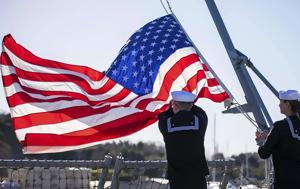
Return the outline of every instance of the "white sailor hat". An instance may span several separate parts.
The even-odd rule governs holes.
[[[194,102],[196,98],[196,95],[192,93],[185,91],[173,91],[172,93],[171,91],[172,100],[182,102]]]
[[[284,100],[298,100],[299,102],[300,95],[297,90],[289,90],[285,91],[279,91],[279,99]]]

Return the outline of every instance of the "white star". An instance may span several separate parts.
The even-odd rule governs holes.
[[[188,45],[191,43],[187,41],[183,42]]]
[[[139,48],[142,50],[144,50],[145,46],[143,45]]]
[[[160,36],[156,35],[152,37],[154,38],[152,39],[156,39],[155,40]]]
[[[142,71],[145,71],[146,67],[145,65],[142,65],[141,68]]]
[[[178,32],[183,34],[184,32],[182,30],[178,30]]]
[[[147,80],[148,79],[144,76],[142,79],[143,82],[146,82]]]
[[[133,46],[136,46],[137,44],[137,42],[135,42],[134,41]]]
[[[154,47],[156,44],[156,42],[152,42],[150,46]]]
[[[136,70],[134,73],[133,71],[133,77],[137,77],[138,73]]]
[[[169,32],[173,31],[174,30],[170,28],[166,30],[168,31]]]
[[[123,55],[122,58],[122,60],[125,60],[126,59],[126,55]]]
[[[162,21],[162,23],[166,24],[168,22],[166,21]]]
[[[132,64],[134,67],[137,65],[137,61],[133,61]]]
[[[163,58],[161,55],[159,56],[158,56],[157,60],[161,61]]]
[[[148,93],[149,91],[149,89],[147,88],[145,88],[145,93]]]
[[[145,56],[143,54],[140,56],[140,59],[142,62]]]
[[[163,30],[156,30],[156,33],[159,33]]]
[[[150,67],[153,62],[151,58],[149,61],[148,59],[148,64]]]
[[[139,82],[135,82],[134,85],[135,88],[137,88],[139,84],[137,83]]]
[[[118,72],[115,68],[112,72],[112,75],[117,75]]]
[[[131,53],[134,57],[137,53],[138,52],[134,49]]]
[[[156,21],[152,21],[151,24],[156,24],[158,22]]]
[[[145,34],[147,37],[150,33],[151,34],[150,30],[149,32],[146,32]]]
[[[164,25],[160,25],[157,27],[161,28],[166,27]]]
[[[148,29],[150,30],[154,28],[154,26],[149,26]]]
[[[177,37],[181,37],[181,35],[180,34],[176,34]]]
[[[180,41],[179,40],[175,38],[176,39],[171,40],[175,42],[176,42]]]
[[[174,50],[176,47],[176,45],[174,44],[169,47],[172,48]]]
[[[171,35],[169,34],[168,33],[163,36],[168,37]]]
[[[125,65],[122,67],[123,72],[124,71],[126,71],[128,67]]]
[[[126,76],[124,76],[123,79],[123,81],[127,82],[129,78]]]
[[[138,35],[134,38],[137,39],[138,39],[142,36]]]
[[[175,25],[171,24],[170,27],[173,27],[171,28],[177,27]]]
[[[165,48],[163,45],[159,50],[162,52],[166,49]]]
[[[141,41],[145,42],[149,39],[147,38],[145,38]]]
[[[150,50],[148,54],[151,55],[154,53],[154,50]]]
[[[149,72],[149,76],[152,76],[154,73],[151,69]]]
[[[165,39],[160,42],[164,44],[167,43],[167,40]]]

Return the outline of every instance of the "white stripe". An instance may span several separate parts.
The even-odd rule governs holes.
[[[103,94],[93,95],[92,95],[88,93],[83,89],[79,86],[74,83],[70,82],[53,82],[37,81],[33,81],[20,78],[19,79],[21,85],[34,89],[42,91],[48,91],[67,92],[72,92],[81,94],[85,96],[91,101],[98,101],[107,99],[117,94],[122,90],[125,88],[121,86],[122,85],[117,84],[107,92]]]
[[[64,134],[89,128],[115,120],[141,111],[140,109],[129,107],[125,107],[127,108],[120,108],[112,109],[104,113],[92,115],[93,116],[88,116],[60,123],[44,125],[40,125],[22,129],[15,130],[17,136],[20,141],[24,140],[25,138],[26,133],[43,133],[60,134]]]
[[[16,71],[14,67],[6,65],[2,65],[1,63],[2,76],[7,76],[11,74],[16,74]]]
[[[18,57],[8,49],[4,46],[4,50],[8,55],[14,66],[22,70],[32,72],[41,73],[52,74],[56,74],[60,75],[63,74],[67,74],[76,76],[80,77],[84,80],[87,81],[92,89],[98,89],[102,87],[107,81],[108,79],[107,77],[100,80],[101,81],[96,81],[90,80],[92,79],[85,75],[75,71],[71,71],[64,69],[53,68],[44,66],[40,66],[29,63],[23,60]]]
[[[41,99],[46,99],[44,100],[52,99],[60,97],[68,97],[65,95],[56,95],[46,96],[38,94],[32,93],[27,92],[22,89],[20,84],[15,82],[8,86],[4,88],[6,92],[7,95],[5,96],[9,97],[19,92],[23,92],[28,94],[30,96],[34,98]]]
[[[112,102],[114,103],[107,102],[100,105],[94,106],[92,106],[85,102],[81,100],[70,100],[72,101],[65,100],[61,100],[53,102],[39,102],[29,103],[18,105],[10,109],[11,111],[11,117],[19,117],[35,113],[41,113],[59,110],[72,107],[87,106],[89,106],[94,109],[103,107],[104,106],[109,105],[112,107],[126,104],[127,103],[133,99],[136,98],[137,94],[131,93],[122,100],[117,102]]]

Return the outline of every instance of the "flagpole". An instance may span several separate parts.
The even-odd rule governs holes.
[[[227,88],[219,78],[217,75],[210,66],[204,57],[200,52],[196,45],[194,43],[189,36],[185,30],[182,25],[177,18],[173,12],[171,13],[174,18],[179,25],[180,27],[187,37],[189,41],[193,46],[196,51],[196,52],[201,59],[208,68],[212,74],[222,87],[228,94],[231,100],[235,98],[233,96]]]

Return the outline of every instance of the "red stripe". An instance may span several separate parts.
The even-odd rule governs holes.
[[[19,58],[28,63],[40,66],[47,67],[62,69],[66,70],[73,71],[83,74],[87,76],[92,80],[97,81],[102,79],[104,75],[104,74],[95,70],[85,66],[81,66],[71,65],[55,61],[40,58],[36,56],[27,50],[27,49],[20,45],[16,43],[12,36],[10,34],[6,36],[5,36],[3,40],[3,45]]]
[[[104,113],[114,108],[119,108],[119,106],[116,106],[112,108],[108,105],[95,109],[90,106],[79,106],[62,109],[54,111],[50,111],[46,112],[38,113],[31,114],[19,117],[12,118],[12,121],[15,129],[21,129],[28,128],[33,126],[40,125],[42,128],[44,124],[54,124],[68,121],[77,119],[88,116],[92,116],[92,115]]]
[[[124,88],[118,92],[118,93],[113,96],[109,98],[104,100],[94,101],[89,100],[88,97],[82,94],[74,92],[51,91],[43,91],[31,88],[26,87],[21,85],[16,75],[11,75],[7,76],[2,76],[3,83],[5,87],[9,86],[14,83],[18,83],[20,84],[23,91],[17,93],[7,98],[10,102],[10,107],[14,107],[25,103],[40,102],[51,102],[58,101],[63,99],[65,100],[76,99],[81,100],[93,106],[98,105],[104,102],[117,102],[122,100],[127,97],[130,92],[128,89]],[[28,95],[27,93],[38,94],[46,96],[51,96],[55,95],[66,96],[64,97],[59,97],[52,99],[46,99],[34,98]],[[104,90],[107,90],[107,86],[103,86]],[[106,83],[105,85],[111,85]]]
[[[62,135],[48,134],[27,134],[23,143],[26,146],[69,146],[80,145],[99,141],[126,136],[133,133],[138,131],[153,123],[157,120],[156,114],[149,112],[140,112],[133,115],[127,116],[117,120],[89,129]],[[123,124],[116,124],[121,122]],[[98,130],[91,131],[94,129]]]

